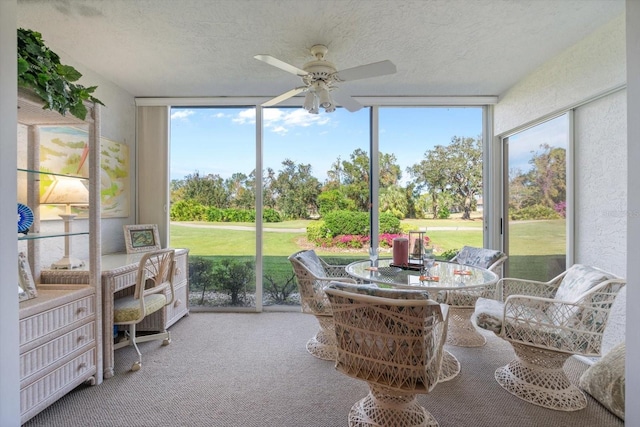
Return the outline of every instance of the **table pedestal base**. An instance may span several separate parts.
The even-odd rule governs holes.
[[[450,306],[449,311],[449,321],[446,344],[462,347],[479,347],[484,346],[486,342],[486,338],[480,333],[477,330],[470,320],[474,311],[474,307],[464,307]]]

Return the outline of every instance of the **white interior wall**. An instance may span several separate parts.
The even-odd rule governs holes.
[[[626,242],[626,169],[624,162],[626,155],[626,92],[622,89],[595,100],[591,99],[615,88],[623,88],[626,82],[625,19],[621,15],[577,44],[546,63],[501,96],[494,108],[495,135],[506,134],[564,109],[585,103],[576,110],[574,125],[575,139],[575,191],[576,223],[585,220],[586,224],[579,224],[575,232],[575,251],[574,262],[595,265],[626,277],[626,258],[623,253]],[[616,218],[605,217],[605,212],[617,210]],[[603,160],[603,148],[607,153],[607,161]],[[613,176],[603,177],[605,170]]]
[[[628,198],[627,250],[626,254],[629,261],[627,268],[627,275],[629,282],[627,289],[626,366],[626,391],[625,414],[626,424],[630,426],[640,425],[640,366],[637,361],[640,354],[640,310],[635,309],[635,301],[640,301],[640,289],[637,285],[637,279],[640,275],[640,265],[637,261],[640,257],[640,198],[636,196],[638,183],[640,182],[640,119],[640,64],[640,3],[636,0],[627,0],[626,5],[627,38],[626,42],[627,56],[627,111],[628,125],[627,129],[628,137],[627,151],[628,173],[627,177],[628,187],[633,195]]]
[[[592,34],[543,65],[500,96],[498,103],[495,107],[494,126],[494,134],[500,135],[552,113],[581,102],[593,96],[624,84],[626,80],[625,31],[625,17],[623,15],[614,19]]]
[[[627,149],[626,90],[622,90],[577,108],[574,115],[575,171],[575,248],[574,259],[578,262],[599,267],[626,278],[626,266],[627,182]]]

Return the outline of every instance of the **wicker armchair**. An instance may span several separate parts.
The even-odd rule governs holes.
[[[367,285],[356,285],[333,282],[325,290],[333,309],[337,347],[336,369],[349,376],[366,381],[370,387],[368,395],[353,405],[348,416],[349,426],[383,426],[387,427],[418,426],[438,426],[437,422],[429,412],[417,403],[416,394],[428,394],[439,381],[447,323],[446,307],[430,299],[426,292],[416,290],[375,288]]]
[[[583,392],[570,382],[563,370],[564,363],[571,355],[600,356],[600,345],[611,307],[618,293],[625,285],[625,280],[596,268],[577,264],[549,282],[539,282],[506,278],[498,281],[498,288],[504,301],[480,298],[476,304],[474,319],[477,326],[490,330],[511,343],[517,358],[507,365],[496,370],[495,377],[498,383],[509,392],[530,403],[552,409],[566,411],[573,411],[586,408],[587,402]]]
[[[494,285],[481,288],[461,288],[455,291],[449,291],[445,301],[450,307],[450,327],[447,339],[447,344],[464,347],[479,347],[485,345],[487,339],[475,329],[470,319],[474,311],[476,300],[481,297],[488,298],[494,298],[497,292]],[[451,261],[461,264],[484,268],[494,272],[501,278],[503,266],[508,257],[502,251],[474,247],[464,246]]]
[[[137,344],[153,340],[162,339],[162,346],[169,345],[171,341],[170,332],[165,330],[158,333],[136,336],[136,324],[140,323],[145,317],[161,309],[165,306],[173,303],[175,296],[173,283],[175,275],[175,249],[163,249],[144,254],[139,263],[134,294],[115,298],[113,312],[113,325],[129,325],[128,337],[114,345],[114,350],[131,345],[135,348],[139,358],[131,367],[131,371],[138,371],[142,365],[142,356]]]
[[[333,280],[339,279],[343,281],[356,283],[353,279],[348,278],[344,266],[330,265],[317,256],[314,250],[305,250],[294,253],[288,258],[292,265],[295,274],[300,296],[301,309],[303,313],[312,314],[317,318],[319,325],[319,330],[307,343],[306,348],[309,353],[323,360],[335,360],[335,338],[331,306],[323,289]]]

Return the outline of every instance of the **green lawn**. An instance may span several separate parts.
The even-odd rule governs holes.
[[[171,246],[190,248],[191,255],[255,255],[255,231],[251,231],[214,228],[195,228],[183,226],[175,222],[171,226]],[[524,255],[544,255],[565,253],[565,226],[563,220],[549,220],[547,221],[534,221],[512,222],[511,227],[512,244],[510,250],[513,254]],[[403,222],[415,229],[427,227],[427,234],[439,251],[461,248],[463,245],[482,246],[482,220],[467,221],[451,219],[452,220],[408,220]],[[305,232],[279,232],[265,231],[263,253],[270,255],[287,256],[300,249],[297,240],[305,236]],[[265,224],[264,228],[285,229],[304,229],[310,221],[300,220]],[[252,223],[195,223],[200,225],[223,226],[244,226],[253,227]],[[478,230],[428,230],[432,227],[472,227]],[[336,253],[325,251],[317,247],[317,252],[321,254]],[[363,248],[362,255],[366,253]]]
[[[511,235],[510,276],[519,277],[548,277],[559,268],[558,260],[565,252],[565,226],[562,220],[532,221],[515,222],[511,224]],[[223,257],[253,258],[255,251],[255,230],[237,230],[217,228],[197,228],[171,223],[171,246],[190,248],[190,256],[207,256],[216,259]],[[439,252],[452,249],[457,249],[465,245],[482,246],[482,221],[478,219],[467,221],[456,219],[445,220],[405,220],[402,224],[410,224],[411,229],[427,228],[427,233]],[[264,231],[264,274],[273,277],[284,277],[290,273],[291,269],[286,257],[303,248],[297,243],[306,236],[304,232],[284,232]],[[359,251],[339,251],[316,248],[317,253],[333,263],[346,263],[366,257],[366,248]],[[310,221],[299,220],[263,225],[268,229],[303,229]],[[227,226],[241,226],[254,227],[252,223],[196,223],[200,225]],[[432,227],[466,228],[462,230],[428,230]],[[466,230],[471,227],[475,230]]]

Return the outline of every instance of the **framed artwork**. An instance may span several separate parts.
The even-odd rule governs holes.
[[[81,128],[65,126],[40,126],[40,171],[88,178],[88,131]],[[101,165],[101,218],[129,217],[130,182],[129,177],[129,149],[128,145],[100,137]],[[59,219],[59,214],[64,213],[65,207],[42,204],[40,208],[40,220]],[[40,174],[40,192],[41,196],[45,195],[55,180],[53,175]],[[72,212],[85,219],[88,214],[86,207],[71,206]]]
[[[18,255],[18,290],[19,302],[37,297],[37,290],[35,284],[27,258],[24,252],[20,252]]]
[[[157,224],[140,224],[138,225],[124,225],[124,234],[127,254],[146,252],[161,249]]]

